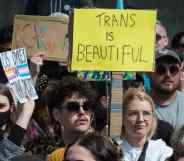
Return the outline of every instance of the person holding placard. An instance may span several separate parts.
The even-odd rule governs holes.
[[[22,104],[20,108],[21,108],[19,115],[14,126],[12,127],[8,137],[5,137],[4,134],[6,127],[10,122],[11,118],[12,117],[10,117],[12,113],[15,113],[15,105],[12,94],[11,95],[10,91],[6,85],[1,83],[0,86],[0,126],[1,130],[0,141],[0,161],[9,161],[9,159],[14,158],[12,157],[18,156],[24,153],[24,148],[21,147],[21,142],[26,130],[30,119],[34,110],[34,101],[33,101],[29,99],[26,103]]]

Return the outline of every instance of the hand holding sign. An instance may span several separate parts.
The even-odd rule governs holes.
[[[39,66],[43,65],[43,59],[46,54],[45,52],[38,52],[34,54],[33,55],[30,60],[31,62],[31,63],[35,64]]]
[[[24,48],[20,48],[14,50],[5,52],[0,54],[0,57],[2,64],[4,70],[8,79],[8,85],[12,91],[19,101],[20,103],[24,103],[27,101],[27,97],[31,98],[33,100],[38,98],[37,94],[32,81],[27,62],[27,58],[26,51]]]
[[[33,113],[35,106],[35,102],[29,98],[27,98],[27,102],[24,102],[26,103],[19,105],[21,106],[21,110],[20,112],[17,120],[16,123],[18,125],[24,129],[27,129],[28,124],[31,117]]]
[[[40,66],[44,65],[43,64],[44,55],[45,57],[46,53],[44,52],[39,52],[35,53],[31,58],[30,61],[30,65],[31,75],[34,83],[35,85],[36,81],[38,75],[40,71]]]

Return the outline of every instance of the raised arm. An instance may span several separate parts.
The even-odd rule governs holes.
[[[35,86],[36,82],[38,75],[40,71],[40,68],[43,64],[43,60],[45,53],[46,52],[37,52],[39,53],[35,53],[33,57],[31,57],[30,62],[30,67],[32,79],[34,83]]]
[[[16,122],[17,125],[26,130],[32,115],[35,107],[35,104],[33,100],[27,99],[29,100],[25,103],[21,105],[21,109],[20,113]]]

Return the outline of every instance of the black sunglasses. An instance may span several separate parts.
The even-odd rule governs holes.
[[[165,37],[167,37],[163,35],[163,36],[159,34],[156,34],[156,41],[158,41]]]
[[[167,67],[163,65],[157,65],[156,68],[156,73],[160,75],[162,75],[166,73],[168,69],[170,73],[170,74],[174,76],[175,75],[179,72],[179,67],[175,65],[171,65]]]
[[[75,101],[68,101],[70,102],[65,102],[65,103],[62,107],[66,109],[70,112],[79,112],[80,111],[80,107],[82,107],[85,112],[93,112],[93,109],[91,105],[87,102],[84,102],[81,106],[79,102]]]
[[[156,41],[158,41],[163,37],[161,35],[157,34],[156,35]]]

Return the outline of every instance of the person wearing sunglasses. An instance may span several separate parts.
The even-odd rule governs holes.
[[[164,48],[168,46],[169,40],[166,29],[160,21],[157,21],[156,24],[156,49],[160,49]]]
[[[25,149],[22,146],[22,141],[32,115],[35,107],[35,102],[30,99],[26,102],[22,104],[16,103],[15,96],[13,92],[11,92],[11,91],[7,84],[1,83],[0,84],[0,161],[10,161],[10,159],[23,154]],[[18,112],[18,108],[19,110],[21,112]]]
[[[73,76],[66,76],[62,78],[62,79],[59,83],[57,95],[55,95],[55,101],[59,102],[58,103],[57,108],[55,108],[53,112],[55,116],[58,120],[63,128],[63,134],[64,145],[68,145],[76,141],[82,136],[90,130],[91,125],[93,118],[93,113],[94,113],[97,96],[96,91],[93,90],[91,85],[90,83],[86,81],[82,81]],[[56,150],[49,155],[48,156],[48,161],[58,161],[62,160],[64,153],[64,148],[61,148]],[[57,98],[59,99],[57,101],[56,98]]]
[[[169,123],[175,128],[176,128],[184,124],[184,116],[183,112],[184,102],[183,100],[184,96],[184,92],[178,91],[178,90],[180,79],[181,61],[179,57],[175,51],[170,49],[161,49],[156,51],[156,59],[155,72],[151,73],[150,74],[152,88],[151,95],[156,105],[156,113],[159,119],[165,121]]]

